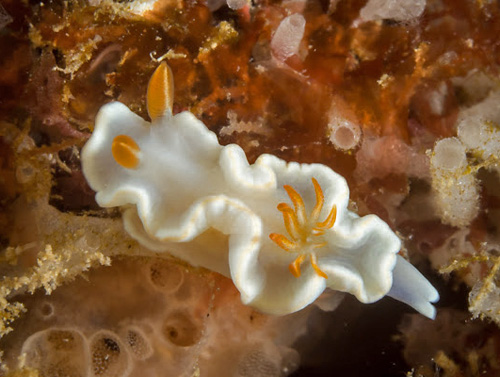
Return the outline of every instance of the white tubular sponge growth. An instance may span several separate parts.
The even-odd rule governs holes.
[[[329,135],[329,139],[336,148],[344,151],[352,149],[358,146],[361,138],[361,131],[360,126],[356,124],[340,117],[331,117],[328,125]]]
[[[460,122],[457,128],[458,137],[467,147],[472,153],[484,161],[494,155],[498,156],[500,151],[500,127],[494,123],[475,118],[470,119],[465,119]]]
[[[431,162],[433,167],[442,174],[446,172],[455,173],[460,172],[467,166],[466,150],[464,145],[457,138],[451,137],[453,138],[447,138],[440,140],[435,144],[434,151]]]
[[[227,3],[228,7],[234,10],[240,9],[244,7],[244,6],[248,4],[248,1],[246,0],[227,0]]]
[[[392,19],[398,21],[409,21],[420,16],[423,12],[426,5],[426,0],[369,0],[365,6],[360,11],[360,22],[371,21],[375,21],[385,19]]]
[[[273,55],[279,60],[283,62],[293,55],[298,54],[301,41],[302,41],[304,34],[306,22],[304,18],[301,14],[294,14],[283,19],[274,34],[271,41],[271,47]]]
[[[453,137],[442,139],[436,143],[431,158],[431,163],[432,185],[435,191],[435,200],[438,212],[443,222],[455,226],[460,227],[468,225],[477,215],[479,207],[479,197],[477,183],[475,178],[468,168],[466,153],[466,148],[458,138]]]

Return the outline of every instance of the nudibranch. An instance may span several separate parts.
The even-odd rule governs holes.
[[[98,113],[94,131],[82,152],[82,166],[86,179],[95,191],[98,204],[103,207],[122,206],[124,226],[129,234],[148,249],[157,252],[166,252],[195,266],[200,266],[230,277],[239,291],[243,302],[265,313],[282,315],[298,311],[311,303],[327,288],[352,294],[363,303],[374,302],[387,295],[408,304],[431,319],[436,315],[432,303],[440,299],[437,291],[410,263],[397,254],[401,246],[400,240],[387,224],[375,215],[359,216],[348,209],[349,189],[344,178],[323,164],[302,164],[284,161],[272,155],[263,154],[250,166],[242,149],[236,145],[221,146],[215,134],[188,111],[172,115],[173,81],[171,69],[163,61],[152,76],[147,90],[147,107],[151,122],[147,122],[117,101],[104,105]]]

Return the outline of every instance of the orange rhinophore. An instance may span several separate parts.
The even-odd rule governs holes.
[[[286,203],[279,203],[277,209],[282,213],[286,230],[291,238],[291,240],[282,234],[272,233],[268,237],[281,248],[288,252],[299,253],[297,257],[289,266],[290,272],[296,277],[300,277],[301,273],[300,267],[309,254],[311,264],[317,275],[327,279],[327,275],[322,271],[318,265],[315,250],[326,246],[327,242],[317,238],[322,236],[326,230],[332,228],[336,219],[337,208],[334,204],[328,215],[324,221],[318,223],[318,218],[323,208],[324,202],[324,196],[321,187],[315,178],[312,178],[316,196],[316,203],[309,217],[307,215],[305,205],[302,198],[295,189],[288,185],[283,185],[294,206],[294,210]]]
[[[147,92],[147,107],[148,113],[152,121],[168,113],[172,113],[174,90],[173,74],[166,62],[162,62],[154,72],[149,82]]]
[[[113,140],[111,148],[112,153],[113,157],[117,163],[123,167],[128,169],[132,169],[136,168],[140,161],[139,157],[140,149],[136,142],[128,135],[117,135]]]

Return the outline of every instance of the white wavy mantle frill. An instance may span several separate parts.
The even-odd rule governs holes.
[[[417,270],[397,254],[400,248],[400,240],[382,220],[374,215],[362,217],[348,210],[349,191],[345,179],[324,165],[288,163],[272,155],[262,155],[250,166],[242,149],[236,145],[220,146],[215,134],[189,112],[183,112],[174,116],[168,113],[148,123],[119,102],[104,105],[98,114],[94,132],[82,152],[83,171],[91,187],[97,192],[96,199],[101,207],[124,206],[124,228],[139,242],[153,251],[167,252],[193,265],[207,268],[231,278],[239,291],[243,302],[267,313],[284,314],[300,310],[315,300],[326,288],[351,293],[364,303],[374,302],[388,294],[410,305],[428,317],[434,317],[436,309],[429,303],[439,299],[436,290]],[[301,253],[286,251],[270,239],[270,233],[288,235],[281,212],[276,209],[279,203],[289,203],[290,199],[283,185],[289,185],[302,197],[308,212],[315,206],[316,198],[312,178],[316,179],[324,193],[324,205],[318,218],[324,220],[333,206],[338,207],[334,225],[318,236],[324,245],[314,250],[318,266],[328,277],[319,276],[307,258],[302,264],[302,274],[298,277],[293,276],[288,267]],[[135,141],[140,149],[137,167],[126,169],[116,162],[111,151],[112,141],[119,135],[127,135]]]

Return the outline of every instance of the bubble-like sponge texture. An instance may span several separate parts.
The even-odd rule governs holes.
[[[25,326],[19,326],[9,339],[13,342],[4,345],[6,361],[11,365],[17,365],[18,355],[26,352],[26,365],[38,369],[42,376],[101,377],[117,376],[127,377],[184,376],[185,371],[194,371],[206,376],[274,375],[285,376],[291,374],[298,366],[297,354],[289,347],[305,331],[308,309],[295,316],[274,317],[259,313],[241,303],[238,292],[230,280],[215,274],[192,269],[170,259],[149,257],[115,260],[112,267],[93,270],[88,274],[88,280],[79,279],[56,290],[50,296],[42,295],[28,296]],[[41,318],[40,311],[49,306],[53,311],[48,319]]]
[[[276,353],[273,358],[273,352],[265,352],[265,351],[261,344],[257,347],[248,349],[242,356],[239,362],[237,377],[280,377],[280,358],[277,350],[273,348],[274,353]]]
[[[110,331],[106,330],[101,330],[94,334],[91,338],[89,343],[91,360],[91,376],[100,377],[125,377],[129,375],[130,371],[130,358],[123,344],[117,335]]]
[[[431,159],[431,165],[432,183],[435,194],[435,201],[437,210],[443,222],[456,226],[464,226],[477,216],[479,208],[479,196],[477,184],[475,177],[468,168],[468,163],[466,155],[466,148],[458,138],[453,137],[440,140],[436,144]]]
[[[186,310],[184,311],[175,311],[168,314],[163,323],[161,328],[161,332],[165,340],[176,346],[187,347],[195,345],[201,338],[202,334],[203,324]]]
[[[459,227],[467,226],[477,215],[479,210],[479,188],[476,176],[477,171],[482,168],[493,170],[500,174],[499,162],[500,150],[500,112],[497,107],[500,100],[500,92],[494,92],[481,102],[461,111],[458,118],[457,127],[457,137],[446,138],[437,142],[431,156],[432,185],[436,194],[436,204],[437,210],[443,222]]]
[[[26,353],[26,365],[39,370],[43,376],[60,376],[83,377],[88,376],[89,364],[89,356],[87,348],[87,342],[82,333],[77,330],[70,328],[50,328],[33,334],[25,341],[20,354]]]
[[[130,354],[134,357],[139,360],[145,360],[152,356],[153,352],[153,349],[148,339],[148,336],[137,326],[132,325],[126,328],[122,333],[122,338],[129,350]]]
[[[150,267],[149,276],[152,284],[157,288],[165,293],[173,293],[177,291],[183,283],[184,279],[184,273],[180,267],[163,260],[159,260],[152,263]]]
[[[432,160],[432,164],[434,168],[449,171],[455,171],[459,169],[463,169],[467,163],[465,146],[456,138],[446,138],[437,142],[434,148],[434,154]]]

